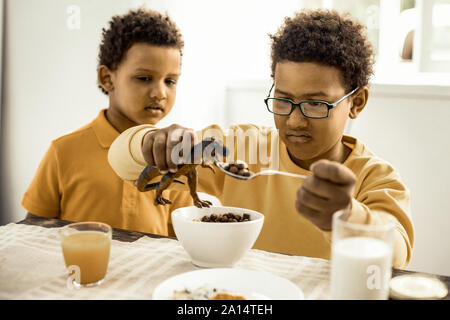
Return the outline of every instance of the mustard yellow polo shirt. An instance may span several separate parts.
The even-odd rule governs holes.
[[[105,116],[105,110],[101,110],[98,116],[90,123],[72,133],[63,136],[53,141],[40,164],[36,173],[28,189],[23,197],[22,206],[29,212],[35,215],[51,218],[58,218],[71,221],[95,221],[107,223],[112,227],[164,235],[174,235],[170,219],[170,212],[179,207],[193,205],[189,192],[172,190],[164,191],[164,197],[172,201],[172,205],[158,206],[153,205],[155,194],[154,190],[142,193],[133,186],[121,179],[110,166],[107,159],[109,147],[119,133],[107,120]]]

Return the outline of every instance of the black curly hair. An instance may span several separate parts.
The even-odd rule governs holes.
[[[176,25],[168,15],[164,15],[158,12],[142,8],[135,10],[130,10],[127,14],[113,16],[109,22],[109,29],[102,28],[102,38],[98,57],[99,65],[105,65],[112,71],[116,70],[128,50],[134,43],[141,43],[178,48],[183,55],[184,42],[180,31]],[[100,85],[99,87],[103,93],[108,94]]]
[[[271,69],[273,78],[275,74],[275,69],[278,62],[286,60],[296,62],[313,62],[339,68],[342,72],[344,88],[349,91],[357,87],[368,85],[369,80],[373,73],[374,50],[365,33],[365,27],[347,14],[341,15],[335,11],[320,9],[301,11],[295,14],[293,18],[287,17],[282,25],[274,35],[269,35],[272,40],[271,53],[272,64]]]

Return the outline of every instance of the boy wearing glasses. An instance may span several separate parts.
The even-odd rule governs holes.
[[[351,209],[348,221],[365,224],[383,223],[382,216],[378,212],[388,213],[395,218],[396,227],[393,265],[399,268],[407,266],[410,260],[414,237],[412,221],[410,215],[409,192],[392,166],[377,157],[357,139],[343,134],[348,118],[355,119],[365,106],[369,97],[368,82],[372,73],[373,51],[363,31],[364,27],[349,17],[325,10],[299,12],[292,18],[287,18],[276,34],[272,36],[272,72],[273,84],[265,101],[267,109],[272,113],[277,131],[250,125],[234,125],[226,132],[214,125],[196,133],[191,130],[175,125],[162,129],[147,125],[131,128],[123,133],[112,145],[109,154],[110,164],[121,178],[134,184],[147,164],[158,167],[161,173],[177,172],[177,160],[180,132],[199,138],[213,135],[223,141],[232,141],[231,148],[232,156],[248,162],[250,171],[257,172],[267,167],[310,176],[303,181],[295,178],[276,175],[259,177],[249,181],[241,181],[225,175],[219,171],[214,174],[208,169],[198,167],[198,189],[219,198],[223,205],[249,208],[265,214],[265,223],[254,248],[271,251],[329,259],[331,251],[330,235],[332,216],[336,211],[346,208]],[[258,160],[252,161],[251,141],[257,141]],[[243,144],[245,150],[241,159],[238,152]],[[267,151],[268,161],[262,161]]]

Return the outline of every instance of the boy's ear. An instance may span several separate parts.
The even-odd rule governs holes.
[[[99,65],[97,72],[98,80],[98,84],[108,93],[114,90],[114,86],[112,76],[112,72],[107,66],[103,65],[101,65],[100,67]]]
[[[367,86],[362,86],[356,93],[352,95],[352,105],[350,109],[349,116],[352,119],[356,119],[361,111],[363,110],[367,103],[367,102],[369,95],[369,91]]]

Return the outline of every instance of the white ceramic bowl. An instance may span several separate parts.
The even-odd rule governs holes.
[[[180,243],[187,252],[195,265],[202,267],[230,267],[237,263],[253,245],[258,237],[263,225],[264,217],[261,213],[255,211],[242,208],[230,207],[222,207],[198,208],[194,206],[176,209],[172,213],[172,221],[175,233]],[[200,222],[201,218],[206,215],[217,214],[223,214],[230,213],[241,215],[245,213],[250,214],[250,221],[246,222]]]

